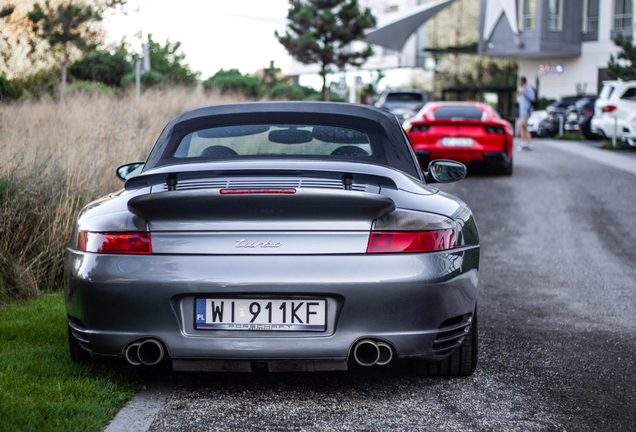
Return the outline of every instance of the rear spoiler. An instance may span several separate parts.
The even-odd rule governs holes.
[[[304,220],[327,221],[354,220],[372,220],[392,212],[396,207],[392,199],[383,195],[347,190],[299,189],[286,193],[256,193],[222,194],[220,189],[205,189],[161,192],[137,196],[129,200],[127,206],[130,212],[150,222],[169,221],[239,221],[272,220],[285,221]]]
[[[125,186],[125,190],[134,190],[155,185],[167,184],[170,189],[171,184],[175,185],[182,180],[224,178],[236,176],[244,177],[255,176],[290,176],[320,178],[337,179],[341,179],[343,183],[343,189],[346,189],[352,182],[377,185],[384,188],[394,189],[398,189],[394,180],[388,177],[370,174],[356,173],[341,171],[297,170],[267,170],[223,170],[161,173],[135,176],[126,181]]]

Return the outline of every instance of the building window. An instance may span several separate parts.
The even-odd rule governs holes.
[[[614,19],[614,30],[631,29],[632,27],[633,11],[633,7],[632,0],[615,0]]]
[[[560,31],[562,28],[562,0],[548,0],[548,29],[553,30]]]
[[[526,30],[531,30],[535,28],[536,1],[537,0],[520,0],[520,6],[519,10],[521,11],[520,20],[520,25],[521,29]]]
[[[599,0],[586,0],[585,8],[584,25],[584,33],[598,33],[599,17]]]

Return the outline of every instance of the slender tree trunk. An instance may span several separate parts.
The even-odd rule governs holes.
[[[63,101],[65,94],[66,89],[67,71],[67,67],[68,59],[67,46],[65,41],[63,44],[62,42],[63,52],[63,56],[62,75],[61,94],[61,98]]]
[[[320,98],[321,101],[326,101],[327,93],[326,83],[326,79],[327,71],[323,68],[322,67],[320,74],[323,80],[323,83]]]

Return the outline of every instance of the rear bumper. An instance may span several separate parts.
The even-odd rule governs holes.
[[[511,163],[511,158],[507,152],[483,152],[479,151],[467,155],[463,153],[455,155],[446,153],[442,154],[432,151],[428,151],[416,150],[415,152],[422,169],[426,170],[430,161],[438,159],[448,159],[461,162],[468,166],[469,165],[492,167],[509,167]]]
[[[473,246],[442,253],[320,256],[183,256],[151,255],[147,256],[99,255],[68,250],[66,263],[70,281],[65,293],[67,313],[90,342],[86,345],[96,355],[120,357],[128,344],[141,338],[154,337],[164,342],[170,359],[231,360],[347,360],[352,346],[360,338],[371,337],[389,341],[399,357],[438,358],[433,346],[441,324],[448,319],[472,313],[476,304],[479,246]],[[327,330],[323,332],[297,332],[198,330],[194,328],[195,300],[197,296],[305,298],[327,299]]]

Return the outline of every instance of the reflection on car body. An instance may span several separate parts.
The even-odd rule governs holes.
[[[145,162],[121,165],[116,172],[126,181],[125,189],[91,203],[80,214],[65,258],[69,282],[65,295],[71,356],[78,362],[96,357],[123,358],[135,366],[171,361],[175,370],[226,371],[345,370],[352,361],[365,366],[388,364],[396,359],[411,360],[417,373],[448,376],[469,375],[475,370],[477,358],[477,291],[479,259],[479,238],[473,215],[465,203],[428,185],[427,182],[460,180],[466,168],[454,161],[434,161],[427,172],[422,172],[402,128],[393,115],[373,107],[326,103],[252,103],[207,107],[189,111],[172,120],[162,132]]]

